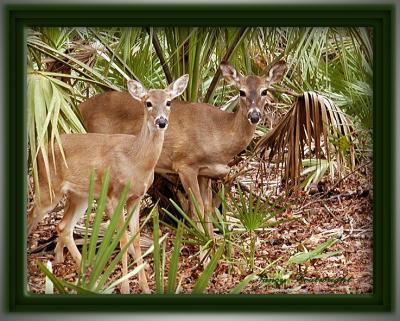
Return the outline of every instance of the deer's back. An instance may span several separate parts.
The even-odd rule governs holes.
[[[219,163],[228,163],[233,155],[226,152],[231,149],[232,129],[229,120],[234,117],[233,113],[225,112],[211,105],[203,103],[193,103],[176,100],[172,102],[168,128],[166,132],[162,152],[157,165],[158,170],[176,171],[180,164],[198,163],[200,167],[204,162]],[[108,92],[94,96],[79,106],[88,132],[103,133],[137,134],[140,130],[143,119],[143,108],[140,103],[133,99],[128,92]]]
[[[95,96],[80,104],[79,108],[82,116],[84,124],[88,132],[108,134],[121,134],[138,135],[142,125],[144,112],[141,103],[133,99],[128,92],[122,92],[110,91]]]
[[[116,192],[120,191],[124,184],[133,177],[137,177],[136,168],[135,164],[140,160],[140,155],[133,153],[131,148],[135,143],[135,136],[122,134],[112,135],[91,133],[87,134],[65,134],[61,135],[61,140],[67,166],[65,164],[58,144],[55,145],[56,172],[52,163],[52,156],[49,152],[50,167],[52,180],[57,184],[62,185],[57,187],[80,193],[86,193],[89,185],[89,176],[94,168],[96,172],[95,189],[98,194],[106,168],[110,168],[110,187],[116,189]],[[139,187],[140,183],[135,185]]]

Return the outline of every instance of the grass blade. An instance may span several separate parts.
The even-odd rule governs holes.
[[[215,254],[212,257],[206,268],[197,281],[193,289],[192,293],[195,294],[202,294],[207,286],[208,282],[212,275],[217,265],[217,264],[221,257],[224,252],[225,245],[223,243],[217,250]]]
[[[93,226],[93,230],[91,239],[89,244],[88,263],[92,263],[95,255],[95,251],[97,243],[98,233],[99,233],[100,225],[103,216],[103,212],[105,208],[107,199],[107,195],[109,180],[109,169],[107,169],[103,177],[102,186],[99,201],[97,206],[95,220]]]
[[[46,277],[50,279],[50,280],[54,285],[60,294],[66,294],[64,287],[61,281],[56,277],[54,275],[42,262],[38,261],[37,262],[38,266],[40,270],[44,273]]]
[[[127,280],[133,276],[137,274],[145,267],[145,263],[143,263],[135,268],[135,269],[128,273],[124,276],[120,278],[108,286],[109,287],[105,289],[104,292],[108,292],[112,290],[118,285]]]
[[[135,207],[129,214],[125,221],[123,226],[118,226],[117,233],[115,233],[118,221],[123,213],[123,206],[125,202],[123,195],[119,201],[117,208],[112,215],[112,218],[110,224],[107,229],[105,237],[107,236],[108,240],[103,240],[96,257],[94,269],[91,275],[90,285],[93,287],[97,281],[100,284],[105,277],[106,273],[103,273],[103,277],[98,281],[112,253],[115,249],[120,241],[123,234],[126,233],[129,222],[134,213]],[[120,251],[114,260],[110,264],[107,270],[113,269],[117,263],[133,241],[134,235]],[[110,238],[114,235],[113,239]],[[125,197],[126,200],[126,194]]]
[[[88,206],[86,212],[85,226],[85,230],[84,241],[82,249],[82,252],[81,271],[83,275],[85,270],[86,271],[89,265],[88,262],[88,242],[89,244],[88,236],[88,232],[90,217],[92,211],[94,198],[94,186],[95,172],[94,168],[91,172],[89,180]],[[78,280],[78,285],[80,282],[80,277]],[[83,279],[83,282],[85,282],[85,279]]]
[[[177,231],[174,243],[174,249],[170,263],[168,274],[168,284],[167,293],[172,295],[175,291],[177,274],[179,259],[179,257],[181,246],[183,230],[183,224],[181,221],[178,225]]]
[[[155,210],[153,214],[153,237],[154,249],[153,256],[154,266],[154,270],[156,286],[156,293],[161,294],[163,293],[162,280],[163,276],[161,269],[160,249],[159,238],[159,232],[160,234],[159,225],[159,214],[157,210]]]
[[[256,273],[253,273],[247,276],[237,285],[235,287],[230,293],[233,294],[240,294],[245,287],[251,282],[258,279],[258,277]]]

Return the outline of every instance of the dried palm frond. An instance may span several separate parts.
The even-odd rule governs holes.
[[[326,159],[330,162],[332,151],[336,154],[337,169],[340,177],[344,160],[344,153],[348,151],[350,155],[351,168],[355,164],[353,140],[354,142],[352,123],[345,113],[340,110],[331,100],[321,95],[314,92],[304,92],[295,102],[286,114],[276,126],[273,130],[259,140],[255,147],[255,151],[260,154],[262,158],[271,160],[276,154],[279,162],[284,161],[284,173],[286,180],[286,189],[290,186],[297,187],[299,184],[300,173],[302,168],[302,160],[307,157],[309,158]],[[330,173],[333,175],[333,166]],[[269,155],[266,151],[270,150]]]
[[[27,42],[28,48],[32,51],[43,54],[46,57],[44,61],[40,61],[40,64],[46,63],[46,70],[61,70],[56,73],[62,76],[70,73],[70,70],[74,70],[82,77],[89,81],[96,81],[103,89],[121,90],[111,82],[100,72],[93,67],[93,68],[88,64],[93,64],[95,49],[87,47],[75,50],[76,58],[72,54],[64,53],[64,49],[60,51],[50,46],[44,42],[34,34],[27,37]],[[56,65],[50,66],[53,61],[57,61]],[[84,59],[84,62],[80,61]]]
[[[82,41],[75,41],[70,44],[68,48],[63,53],[72,57],[86,65],[92,68],[95,62],[97,52],[95,48],[87,44],[82,43]],[[71,62],[68,58],[64,58],[60,60],[50,57],[46,57],[42,62],[46,64],[45,71],[50,72],[71,75],[72,67],[66,62]],[[71,85],[71,77],[60,77],[60,81],[61,80]]]

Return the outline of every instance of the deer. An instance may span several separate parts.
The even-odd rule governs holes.
[[[184,189],[188,196],[191,190],[197,203],[201,218],[206,222],[206,230],[213,239],[213,228],[209,216],[212,211],[212,195],[210,187],[210,178],[220,178],[226,176],[230,170],[228,163],[238,154],[248,146],[252,139],[257,125],[262,119],[268,91],[271,85],[281,81],[286,70],[286,63],[280,60],[270,68],[267,75],[262,77],[253,75],[243,76],[233,66],[226,62],[221,62],[220,69],[225,79],[239,90],[240,101],[239,106],[235,112],[227,112],[206,103],[197,103],[174,100],[171,105],[170,123],[165,135],[161,156],[156,165],[155,172],[160,174],[171,173],[178,174]],[[127,93],[114,91],[96,95],[80,104],[79,108],[86,128],[88,132],[107,133],[121,133],[134,134],[139,130],[142,114],[142,108],[134,101],[130,100]],[[195,207],[191,202],[190,213],[192,217],[196,218]]]
[[[95,168],[94,193],[95,197],[99,197],[103,173],[109,168],[110,178],[107,195],[106,212],[109,217],[114,210],[125,185],[130,184],[126,204],[129,213],[134,212],[128,226],[133,236],[133,256],[138,265],[143,264],[140,243],[139,216],[141,200],[153,182],[154,176],[154,169],[161,154],[164,139],[169,120],[171,100],[182,94],[188,84],[188,75],[184,75],[164,89],[153,89],[147,90],[139,81],[129,80],[127,86],[131,101],[136,101],[142,110],[143,116],[139,122],[134,123],[141,128],[135,135],[91,133],[83,134],[61,134],[61,144],[64,152],[66,165],[62,156],[60,146],[56,145],[54,153],[54,167],[50,166],[51,191],[49,187],[42,157],[38,157],[38,167],[40,191],[40,196],[36,198],[33,210],[28,215],[28,234],[31,233],[43,216],[54,208],[65,194],[67,199],[63,217],[57,227],[58,235],[58,240],[55,252],[55,258],[57,262],[64,262],[63,251],[66,246],[75,261],[80,266],[81,255],[73,239],[73,231],[76,224],[83,215],[87,206],[89,181],[91,172]],[[143,268],[139,273],[139,285],[144,293],[150,293],[145,272]],[[122,250],[130,240],[126,231],[120,239],[120,247]],[[127,275],[127,252],[122,257],[122,274]],[[129,281],[125,280],[121,285],[121,293],[129,293]],[[119,227],[123,226],[125,219],[123,214],[119,222]]]

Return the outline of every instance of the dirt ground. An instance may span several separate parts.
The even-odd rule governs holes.
[[[373,290],[373,255],[372,164],[348,176],[341,185],[329,191],[333,184],[322,186],[322,192],[312,195],[304,193],[286,198],[288,206],[278,219],[295,219],[272,228],[257,231],[255,271],[259,273],[259,278],[246,286],[242,293],[255,294],[370,294]],[[62,203],[46,217],[28,239],[27,277],[30,293],[44,293],[44,276],[37,267],[37,261],[52,261],[55,275],[67,281],[75,281],[77,274],[75,265],[69,253],[65,257],[65,263],[54,264],[54,248],[56,236],[56,225],[63,215]],[[218,264],[208,284],[206,293],[228,293],[251,272],[246,264],[248,234],[239,232],[233,236],[240,239],[244,250],[233,249],[231,262],[222,259]],[[194,246],[184,245],[181,251],[178,271],[181,293],[190,293],[203,268],[199,264],[198,248]],[[333,236],[338,241],[327,250],[340,252],[336,255],[321,259],[316,259],[302,265],[293,265],[286,263],[291,256],[306,249],[309,251]],[[161,226],[162,234],[168,232],[170,236],[167,241],[167,256],[166,268],[173,249],[174,232],[165,226]],[[150,255],[145,259],[150,288],[155,289],[154,273],[152,269],[153,263]],[[130,279],[131,293],[140,293],[137,278]],[[152,234],[150,222],[141,233],[150,240]],[[116,278],[121,276],[119,267],[110,278]],[[250,170],[246,177],[250,179],[255,172]]]

